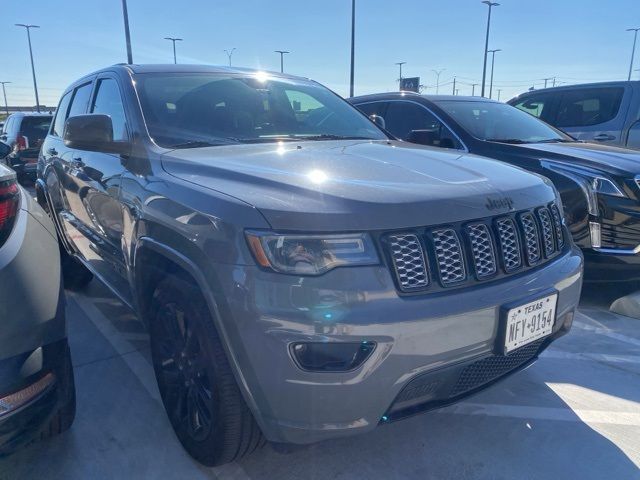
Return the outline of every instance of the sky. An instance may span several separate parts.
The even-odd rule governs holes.
[[[232,65],[279,71],[278,49],[292,51],[285,58],[285,72],[314,79],[346,97],[349,87],[351,0],[128,0],[134,63],[172,63],[171,42],[163,39],[168,35],[185,39],[177,44],[178,63],[227,64],[225,49],[234,49]],[[500,0],[501,5],[493,9],[489,49],[503,49],[495,56],[494,99],[499,88],[502,101],[533,87],[543,88],[545,77],[555,77],[558,84],[627,79],[633,36],[626,28],[640,27],[640,0]],[[446,69],[441,73],[439,93],[451,93],[455,75],[459,95],[471,95],[471,84],[481,81],[487,8],[480,0],[356,0],[356,40],[355,95],[397,90],[398,68],[394,62],[404,61],[403,77],[419,76],[428,93],[435,93],[436,76],[432,70]],[[32,23],[42,27],[31,32],[41,104],[55,105],[66,86],[88,72],[126,60],[121,0],[43,0],[13,1],[3,0],[0,9],[0,29],[3,33],[0,45],[0,81],[12,81],[6,86],[9,105],[35,105],[26,33],[14,23]],[[634,67],[640,67],[640,39]],[[634,71],[632,78],[640,79],[640,71]]]

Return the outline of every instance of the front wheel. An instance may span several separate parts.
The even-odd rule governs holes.
[[[159,388],[165,409],[176,434],[183,446],[191,456],[204,465],[217,466],[236,460],[253,451],[264,443],[264,439],[238,388],[205,300],[197,287],[187,277],[168,275],[157,287],[153,296],[149,320],[152,360]]]

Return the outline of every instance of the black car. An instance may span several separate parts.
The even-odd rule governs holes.
[[[428,96],[405,92],[396,92],[355,97],[349,100],[398,139],[429,146],[459,150],[497,159],[543,175],[551,179],[561,194],[565,209],[566,219],[575,241],[583,250],[587,263],[587,279],[592,281],[605,280],[640,280],[640,152],[611,146],[580,142],[527,113],[509,105],[480,97],[446,96]]]

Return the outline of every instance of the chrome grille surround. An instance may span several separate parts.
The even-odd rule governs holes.
[[[466,280],[466,273],[463,254],[459,238],[455,230],[448,228],[445,229],[440,229],[432,231],[438,269],[440,274],[440,279],[444,285],[450,285]]]
[[[555,203],[550,206],[550,211],[552,216],[556,237],[556,244],[559,250],[563,248],[564,244],[564,238],[562,226],[562,218],[558,207]]]
[[[525,243],[525,252],[528,264],[532,265],[538,262],[542,258],[538,227],[534,215],[528,212],[520,215],[520,221],[522,226],[522,230]]]
[[[554,240],[555,234],[550,212],[546,207],[538,208],[537,214],[542,228],[542,241],[544,248],[545,256],[549,257],[554,254],[555,249],[555,245]]]
[[[522,266],[522,259],[520,247],[520,243],[516,226],[512,218],[508,217],[497,219],[496,224],[498,232],[498,236],[502,254],[502,259],[504,263],[505,271],[510,272],[514,271]]]
[[[423,249],[418,236],[414,234],[392,234],[387,237],[392,259],[396,273],[396,277],[401,290],[406,291],[410,291],[424,288],[429,285],[429,279],[426,262]]]
[[[497,267],[493,243],[489,229],[486,224],[480,223],[467,226],[467,232],[472,249],[472,254],[476,275],[480,278],[486,278],[493,275],[497,272]]]

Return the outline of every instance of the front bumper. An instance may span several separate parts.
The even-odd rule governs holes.
[[[465,289],[405,297],[399,296],[387,267],[366,267],[337,269],[319,277],[302,278],[266,272],[251,266],[219,266],[217,273],[230,279],[217,284],[225,286],[218,299],[221,327],[243,393],[266,437],[271,441],[302,444],[372,430],[385,415],[394,417],[412,413],[405,408],[427,409],[460,397],[443,390],[433,390],[436,394],[421,399],[419,408],[415,402],[398,406],[398,396],[411,382],[429,375],[440,378],[446,386],[455,383],[462,367],[493,356],[500,329],[500,307],[548,293],[550,288],[558,291],[557,318],[552,334],[526,360],[501,373],[506,374],[529,363],[553,340],[568,330],[580,296],[583,259],[578,248],[568,248],[553,261],[536,269],[492,283],[476,285]],[[376,342],[377,347],[361,367],[349,372],[309,372],[296,367],[288,348],[294,342]],[[490,378],[458,393],[466,395],[496,380]]]
[[[621,282],[636,281],[640,280],[640,251],[636,251],[632,249],[597,249],[585,248],[583,252],[585,260],[585,282]]]

